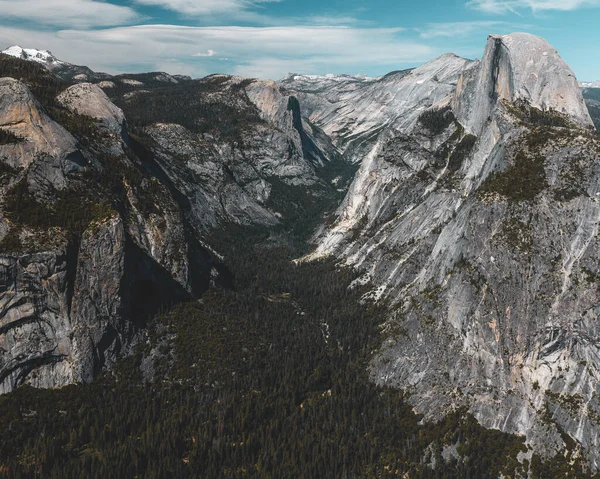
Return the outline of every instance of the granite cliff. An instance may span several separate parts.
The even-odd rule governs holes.
[[[599,413],[598,272],[599,184],[598,141],[574,75],[552,47],[541,39],[524,33],[505,36],[490,36],[483,60],[465,65],[453,87],[404,131],[392,131],[379,140],[364,160],[333,225],[318,234],[318,246],[312,258],[333,254],[363,272],[363,280],[375,283],[374,297],[388,300],[395,306],[383,333],[386,338],[370,367],[373,381],[407,390],[416,409],[432,420],[457,407],[466,406],[484,426],[526,435],[531,444],[551,455],[566,447],[561,435],[567,433],[598,469]]]

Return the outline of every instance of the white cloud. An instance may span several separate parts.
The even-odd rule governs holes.
[[[212,57],[216,55],[216,52],[213,50],[209,49],[205,52],[207,53],[196,53],[191,56],[198,57]]]
[[[600,0],[471,0],[466,4],[473,8],[490,13],[505,13],[510,12],[517,13],[523,9],[528,9],[534,11],[554,10],[563,11],[569,11],[584,7],[596,7],[600,6]]]
[[[93,0],[0,0],[0,17],[4,19],[19,19],[44,25],[77,28],[119,25],[140,19],[139,15],[131,8]]]
[[[278,2],[282,0],[255,0],[251,1],[245,0],[134,0],[137,4],[158,6],[162,8],[188,15],[198,16],[207,15],[233,14],[247,12],[262,3],[267,3]]]
[[[189,74],[190,64],[198,76],[226,68],[225,72],[247,76],[278,79],[291,71],[306,73],[328,73],[359,72],[369,68],[384,72],[424,62],[434,57],[437,52],[427,45],[401,38],[399,28],[356,28],[336,26],[325,27],[303,26],[281,27],[185,27],[169,25],[145,25],[91,30],[65,30],[55,33],[6,28],[0,29],[0,41],[7,45],[17,43],[25,47],[31,46],[50,50],[59,58],[72,63],[87,65],[96,70],[112,72],[157,70],[158,65],[185,63]],[[211,49],[216,55],[195,59],[194,55],[199,52],[209,56]],[[219,58],[228,58],[230,63],[219,62]],[[180,66],[171,73],[180,73]]]
[[[436,23],[429,23],[423,28],[417,30],[420,34],[420,38],[428,39],[442,37],[456,38],[457,37],[465,37],[480,31],[488,33],[491,33],[490,29],[497,28],[506,24],[506,22],[496,21],[475,21],[473,22],[458,22]]]
[[[315,25],[326,25],[330,26],[341,25],[352,25],[354,24],[365,23],[360,21],[354,17],[346,16],[323,15],[321,16],[312,16],[307,19],[308,23]]]

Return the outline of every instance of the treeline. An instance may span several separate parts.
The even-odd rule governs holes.
[[[20,142],[24,140],[22,138],[17,136],[8,130],[2,129],[0,129],[0,145],[15,144]]]

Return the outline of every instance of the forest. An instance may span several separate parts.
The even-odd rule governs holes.
[[[522,438],[483,428],[463,410],[455,411],[439,424],[421,424],[401,391],[378,387],[368,378],[368,362],[380,339],[378,329],[385,317],[385,306],[360,301],[364,288],[348,288],[356,274],[327,261],[293,264],[297,251],[282,238],[274,238],[263,232],[237,229],[220,235],[218,244],[227,251],[227,266],[234,274],[233,289],[211,289],[198,301],[179,304],[157,316],[151,323],[147,342],[111,372],[105,373],[91,384],[70,386],[57,390],[38,390],[25,386],[0,398],[0,472],[3,477],[127,477],[150,478],[185,477],[360,477],[475,478],[518,477],[529,470],[532,477],[589,477],[574,456],[544,462],[536,455],[520,464],[515,458],[527,449]]]

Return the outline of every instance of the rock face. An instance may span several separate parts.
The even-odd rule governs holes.
[[[49,117],[27,87],[19,81],[11,78],[0,78],[0,128],[15,135],[23,140],[16,143],[0,145],[0,158],[3,162],[13,168],[29,168],[31,172],[30,181],[40,183],[50,184],[53,188],[62,189],[66,184],[65,175],[79,169],[77,162],[78,156],[77,142],[68,131]]]
[[[185,88],[192,98],[184,108],[195,121],[184,125],[168,121],[170,113],[156,116],[156,122],[144,128],[143,132],[148,150],[145,156],[151,156],[168,180],[185,198],[194,224],[200,231],[207,232],[213,228],[231,223],[246,225],[277,225],[282,216],[273,203],[273,191],[294,188],[318,197],[329,194],[334,188],[320,176],[320,170],[339,157],[337,150],[318,128],[304,125],[298,100],[283,91],[275,82],[243,79],[221,75],[214,75]],[[219,120],[222,126],[215,122],[213,131],[202,131],[197,125],[208,121],[201,115],[215,106],[219,105]],[[126,97],[118,99],[127,112],[131,100]],[[152,95],[148,93],[146,102],[152,106]],[[205,95],[197,94],[205,89],[210,91]],[[232,132],[230,122],[238,124]],[[179,91],[173,86],[175,94]]]
[[[469,132],[479,135],[498,101],[505,100],[511,102],[522,100],[530,105],[543,111],[550,109],[566,114],[583,127],[591,127],[592,123],[576,79],[572,71],[560,57],[557,51],[541,38],[526,33],[517,33],[504,36],[490,35],[482,62],[474,64],[471,69],[462,76],[453,105],[453,109],[459,120]]]
[[[450,53],[413,70],[394,72],[378,79],[368,79],[345,77],[337,81],[331,77],[305,77],[294,75],[282,80],[281,85],[298,97],[308,116],[309,121],[322,129],[345,155],[347,160],[361,162],[376,148],[379,138],[384,138],[390,133],[408,133],[414,126],[420,113],[440,101],[448,101],[448,95],[455,90],[456,85],[462,72],[471,62]]]
[[[96,85],[82,84],[69,87],[56,100],[67,109],[79,113],[72,123],[83,115],[97,120],[91,137],[75,137],[50,118],[25,84],[9,78],[0,80],[0,103],[4,128],[17,136],[0,146],[2,166],[0,193],[4,210],[0,239],[0,391],[7,392],[24,383],[40,387],[55,387],[77,382],[87,382],[131,350],[143,338],[146,323],[161,307],[201,294],[215,276],[211,256],[192,234],[180,204],[160,180],[147,173],[133,151],[128,147],[124,115]],[[67,167],[75,155],[81,161]]]
[[[88,83],[79,83],[68,88],[58,96],[58,101],[70,110],[77,112],[82,115],[99,120],[100,124],[109,131],[126,137],[126,124],[125,117],[122,111],[111,102],[104,92],[99,86]]]
[[[483,61],[465,65],[455,86],[446,88],[445,94],[428,113],[381,138],[366,156],[333,225],[319,235],[315,256],[334,254],[358,269],[378,286],[372,296],[390,301],[393,312],[383,334],[387,338],[370,366],[373,381],[407,390],[416,409],[430,419],[438,419],[455,407],[466,406],[483,425],[525,435],[531,445],[550,455],[565,449],[561,433],[571,436],[596,470],[600,465],[600,414],[599,279],[600,165],[597,158],[598,140],[589,130],[591,122],[572,72],[545,41],[523,33],[490,38]]]
[[[71,365],[66,361],[72,350],[69,338],[70,325],[67,319],[69,298],[67,292],[67,257],[66,246],[55,252],[9,257],[4,256],[0,260],[2,318],[0,328],[0,392],[5,393],[27,380],[33,385],[39,387],[50,387],[74,382],[75,378]]]

